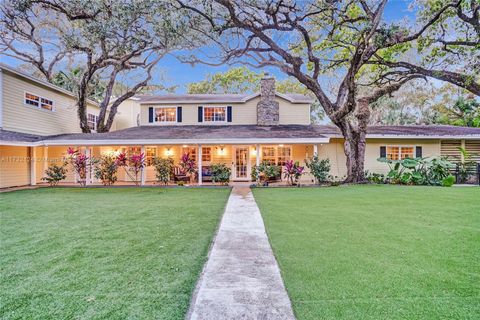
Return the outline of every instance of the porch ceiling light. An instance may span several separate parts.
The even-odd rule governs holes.
[[[166,154],[167,156],[171,156],[172,154],[172,152],[170,148],[167,148],[166,150]]]

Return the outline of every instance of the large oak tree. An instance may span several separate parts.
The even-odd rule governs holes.
[[[468,20],[473,27],[477,25],[470,18],[464,19],[457,10],[467,8],[464,1],[424,1],[418,14],[419,18],[413,25],[389,23],[383,18],[387,0],[364,1],[360,0],[337,1],[333,0],[303,1],[268,1],[238,0],[188,1],[178,0],[178,5],[190,15],[191,27],[204,35],[207,41],[217,45],[217,64],[235,61],[257,67],[274,66],[301,82],[316,96],[327,115],[343,134],[348,173],[346,182],[362,182],[364,178],[365,139],[371,111],[369,106],[380,98],[397,90],[405,83],[413,79],[429,76],[454,83],[476,93],[478,82],[461,71],[439,72],[431,66],[424,66],[420,60],[406,63],[400,60],[417,48],[422,37],[443,22],[447,16],[455,20]],[[431,55],[433,61],[439,54],[433,51],[433,46],[438,40],[424,43],[423,56]],[[212,63],[212,59],[197,56],[189,58],[190,62]],[[478,45],[478,38],[474,38],[464,45]],[[473,9],[472,17],[478,17],[478,10]]]

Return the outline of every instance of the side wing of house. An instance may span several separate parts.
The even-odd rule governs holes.
[[[4,130],[41,135],[50,135],[66,133],[76,133],[81,132],[79,124],[75,97],[67,91],[62,89],[38,80],[10,69],[0,68],[0,75],[1,86],[0,105],[1,119],[0,127]],[[99,113],[99,109],[97,105],[89,103],[87,107],[88,117],[90,121],[92,129],[95,129],[95,118]]]

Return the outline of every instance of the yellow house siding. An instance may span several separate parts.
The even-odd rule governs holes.
[[[380,155],[380,146],[421,146],[422,148],[423,157],[427,157],[440,156],[440,140],[402,139],[367,139],[365,158],[365,169],[372,173],[387,173],[389,169],[388,165],[377,161]],[[331,175],[341,178],[347,174],[346,162],[346,158],[343,147],[343,139],[331,139],[330,143],[319,146],[319,154],[320,158],[326,158],[330,159],[331,171]]]
[[[69,96],[42,85],[3,70],[3,75],[3,129],[20,132],[43,135],[48,135],[66,133],[75,133],[80,131],[75,100],[73,97]],[[53,101],[54,111],[43,110],[24,104],[24,98],[25,92],[31,93],[48,99]],[[98,108],[90,104],[87,109],[89,113],[98,114]]]
[[[0,188],[28,185],[30,184],[30,162],[28,161],[29,157],[29,147],[24,147],[0,146]]]
[[[117,113],[115,117],[116,130],[119,130],[137,126],[137,119],[140,115],[140,105],[136,100],[128,99],[121,104],[118,109]]]
[[[193,103],[185,104],[161,104],[141,105],[141,110],[140,121],[141,125],[214,125],[218,124],[231,125],[253,125],[257,124],[257,104],[261,98],[255,98],[241,104],[223,103],[208,103],[204,104],[200,103],[192,104]],[[279,124],[302,124],[306,125],[310,124],[310,104],[293,104],[283,99],[276,99],[279,103]],[[198,106],[219,107],[232,106],[232,123],[222,123],[198,122]],[[176,107],[182,106],[182,123],[173,122],[168,124],[156,123],[149,123],[149,107]]]

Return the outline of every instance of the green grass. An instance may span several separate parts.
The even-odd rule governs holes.
[[[284,281],[298,319],[480,319],[480,188],[456,188],[379,186],[350,186],[346,187],[283,189],[255,189],[254,194],[263,216],[271,243],[281,269]]]
[[[103,189],[57,188],[20,191],[0,195],[0,318],[5,319],[183,319],[187,310],[193,289],[207,256],[209,246],[224,208],[229,193],[229,189],[199,189],[119,188]]]

